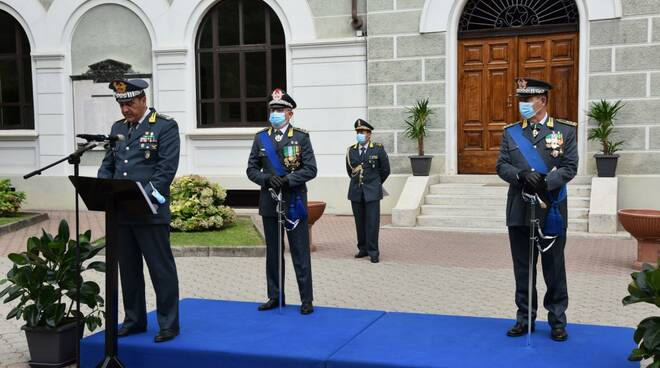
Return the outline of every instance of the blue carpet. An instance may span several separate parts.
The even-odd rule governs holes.
[[[256,303],[233,302],[192,299],[185,299],[180,302],[181,335],[171,342],[155,344],[153,339],[158,329],[154,311],[149,314],[149,329],[147,333],[127,337],[119,340],[119,357],[127,368],[168,367],[185,368],[210,367],[251,368],[284,367],[291,368],[324,367],[328,358],[345,344],[384,314],[383,312],[316,307],[313,314],[302,317],[297,306],[287,306],[281,316],[277,310],[258,312]],[[81,349],[81,367],[94,367],[103,358],[103,332],[84,338]]]
[[[628,328],[570,324],[569,329],[570,337],[567,342],[559,343],[550,340],[547,323],[539,321],[533,340],[533,348],[526,347],[526,337],[510,338],[504,334],[514,321],[502,319],[398,313],[317,307],[312,315],[302,316],[296,306],[286,307],[282,316],[276,311],[258,312],[254,303],[185,299],[180,302],[182,335],[172,341],[155,345],[153,338],[158,331],[154,311],[149,314],[149,332],[120,339],[119,356],[127,368],[203,367],[238,368],[294,368],[313,367],[326,368],[423,367],[456,368],[489,367],[615,368],[639,367],[626,359],[634,343],[632,339],[633,330]],[[83,339],[81,351],[81,367],[95,367],[103,355],[103,332]]]
[[[526,337],[512,338],[506,336],[505,332],[512,324],[513,320],[419,314],[387,313],[329,359],[328,368],[367,367],[426,367],[451,368],[494,367],[525,367],[582,368],[586,367],[613,368],[639,367],[639,363],[628,362],[627,357],[634,344],[632,340],[633,330],[628,328],[570,324],[568,330],[570,335],[568,341],[559,344],[550,339],[548,324],[539,320],[531,348],[526,346]]]

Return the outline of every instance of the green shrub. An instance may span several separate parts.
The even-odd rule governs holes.
[[[7,296],[3,303],[18,302],[7,314],[6,319],[24,319],[26,327],[40,327],[55,328],[77,317],[82,319],[91,332],[100,327],[104,318],[104,302],[99,285],[92,281],[85,281],[83,276],[90,270],[105,272],[106,268],[105,262],[92,260],[105,246],[91,244],[91,230],[80,235],[80,246],[81,276],[76,273],[76,241],[70,238],[69,224],[63,219],[59,224],[58,233],[54,236],[44,230],[41,237],[32,237],[27,240],[27,250],[19,253],[12,253],[7,257],[14,263],[4,279],[0,280],[0,285],[10,283],[0,293],[0,298]],[[80,314],[73,308],[77,295],[77,281],[81,283],[79,293],[81,305],[87,307],[87,312],[81,310]]]
[[[637,303],[648,303],[660,308],[660,267],[644,264],[642,270],[643,271],[631,273],[632,281],[628,287],[628,295],[622,301],[624,306]],[[660,317],[656,316],[652,316],[644,319],[639,323],[634,334],[634,340],[637,346],[632,351],[628,359],[632,361],[640,361],[643,359],[653,358],[653,362],[648,368],[660,368]],[[658,259],[658,265],[660,265],[660,259]]]
[[[212,183],[207,179],[201,176],[195,175],[191,175],[175,179],[171,186],[171,212],[172,216],[171,227],[174,231],[191,231],[214,230],[220,229],[234,224],[236,220],[236,213],[229,207],[223,205],[226,196],[226,192],[220,185]]]
[[[0,216],[4,216],[11,215],[17,213],[26,197],[24,192],[14,191],[9,179],[0,179]]]

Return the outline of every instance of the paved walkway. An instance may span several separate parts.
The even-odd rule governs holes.
[[[510,318],[514,316],[513,290],[514,284],[507,235],[501,234],[450,233],[408,229],[380,229],[381,263],[374,265],[364,259],[358,260],[351,258],[356,250],[352,216],[325,216],[313,228],[317,252],[312,253],[315,299],[317,305],[459,315],[487,316]],[[570,301],[568,316],[570,322],[602,324],[634,327],[643,317],[657,314],[657,308],[648,305],[621,306],[621,300],[625,295],[636,250],[635,241],[630,239],[584,238],[573,237],[568,240],[566,251]],[[177,258],[182,298],[192,297],[233,300],[261,301],[265,300],[264,258]],[[24,335],[20,330],[21,321],[6,321],[0,320],[0,367],[24,368],[29,358]],[[287,301],[298,303],[291,262],[287,259]],[[91,213],[82,217],[88,221],[82,228],[96,227],[99,235],[102,228],[101,218]],[[19,236],[14,233],[12,241],[0,236],[0,254],[16,247]],[[68,212],[51,213],[50,227],[59,222],[57,217],[70,217]],[[156,308],[152,287],[147,287],[147,297],[150,309]],[[11,265],[3,256],[0,260],[0,273],[5,273]],[[0,316],[10,311],[10,306],[0,304]],[[96,275],[92,278],[102,284],[102,275]],[[539,293],[546,291],[540,280]],[[390,221],[384,216],[383,225]]]

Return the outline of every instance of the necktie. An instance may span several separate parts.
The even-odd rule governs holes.
[[[533,127],[532,134],[534,138],[538,135],[540,129],[540,125],[538,124],[533,124]]]
[[[364,155],[364,154],[366,150],[365,146],[364,148],[363,146],[360,150],[360,156]]]
[[[129,123],[128,138],[132,137],[131,136],[131,135],[137,126],[137,123]]]

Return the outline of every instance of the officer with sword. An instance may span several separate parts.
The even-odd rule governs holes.
[[[254,139],[246,172],[249,179],[261,187],[259,202],[259,213],[262,217],[267,248],[266,267],[268,301],[258,307],[259,312],[285,306],[283,248],[283,232],[287,234],[302,304],[300,308],[301,315],[313,313],[313,299],[311,261],[307,217],[307,192],[306,183],[317,176],[316,160],[308,132],[291,125],[290,121],[297,105],[293,98],[281,89],[276,89],[272,92],[269,102],[269,118],[270,126],[257,133]]]
[[[516,324],[507,331],[507,335],[513,337],[522,336],[534,331],[537,307],[536,278],[536,264],[540,253],[544,279],[548,287],[542,304],[548,311],[548,322],[551,328],[551,338],[556,341],[565,341],[568,337],[566,311],[568,304],[564,251],[566,240],[567,216],[567,185],[577,173],[578,159],[576,123],[551,117],[547,112],[548,92],[553,88],[549,83],[531,78],[520,78],[516,80],[520,114],[524,120],[505,126],[497,166],[497,174],[509,184],[506,219],[509,235],[516,287],[515,300],[517,307]]]

